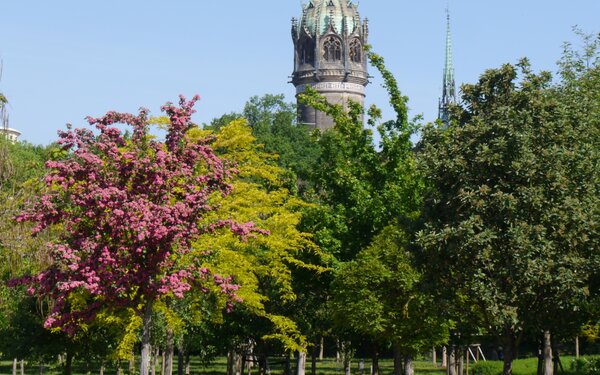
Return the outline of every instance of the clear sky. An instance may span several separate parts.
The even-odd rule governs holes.
[[[294,100],[294,87],[288,83],[292,68],[291,18],[301,15],[301,0],[169,0],[54,0],[0,0],[0,56],[4,64],[0,89],[9,99],[10,126],[21,131],[24,139],[36,144],[46,144],[56,139],[56,132],[68,122],[83,127],[85,115],[99,116],[108,110],[135,112],[142,105],[157,114],[164,101],[176,101],[178,94],[202,96],[194,121],[201,123],[228,112],[241,110],[247,99],[254,95],[284,93],[290,102]],[[561,54],[563,41],[578,42],[571,29],[576,24],[589,33],[600,31],[600,0],[449,0],[451,15],[454,58],[457,83],[474,82],[484,70],[528,56],[536,70],[553,70]],[[396,76],[404,94],[409,96],[412,115],[422,113],[428,121],[437,117],[437,101],[440,94],[444,56],[446,0],[361,0],[359,7],[362,16],[370,19],[370,43],[375,51],[385,57],[388,67]],[[386,104],[386,97],[376,73],[372,68],[373,82],[367,89],[367,103]]]

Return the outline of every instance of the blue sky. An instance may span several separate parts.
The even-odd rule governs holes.
[[[68,123],[84,127],[84,116],[98,116],[109,110],[134,112],[141,106],[149,107],[155,115],[166,100],[175,101],[180,93],[190,97],[197,93],[202,97],[194,121],[201,123],[228,112],[241,110],[248,97],[270,93],[284,93],[290,102],[294,100],[294,87],[288,83],[292,68],[291,18],[301,15],[301,0],[193,0],[105,0],[101,1],[63,0],[50,1],[34,0],[12,1],[5,0],[0,9],[0,56],[4,64],[0,89],[9,99],[10,126],[23,132],[22,138],[36,144],[46,144],[56,139],[56,132]],[[578,42],[571,29],[575,24],[587,32],[600,32],[600,0],[450,0],[454,57],[457,83],[474,82],[484,70],[528,56],[536,70],[554,70],[564,41]],[[361,0],[359,7],[362,16],[370,19],[370,41],[375,52],[385,57],[388,67],[395,75],[404,94],[409,96],[412,115],[422,113],[427,121],[437,116],[437,101],[440,94],[444,56],[446,0]],[[373,79],[367,90],[367,102],[385,106],[386,97],[376,73],[371,68]]]

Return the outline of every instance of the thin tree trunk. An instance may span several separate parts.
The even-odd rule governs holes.
[[[16,357],[15,359],[14,357],[13,362],[12,375],[17,375],[17,365],[18,361]]]
[[[543,370],[542,375],[553,375],[554,372],[552,356],[551,338],[551,334],[549,330],[545,330],[543,334],[543,346],[542,350],[543,360]]]
[[[296,373],[296,375],[305,375],[306,357],[306,350],[304,350],[300,352],[299,351],[298,355]]]
[[[459,347],[457,350],[456,355],[458,356],[457,371],[458,375],[463,375],[464,373],[464,353],[462,347]]]
[[[178,375],[184,375],[184,362],[185,354],[183,342],[183,339],[181,339],[178,346]]]
[[[350,356],[348,355],[344,355],[344,361],[343,359],[344,365],[344,371],[345,375],[351,375],[351,366],[352,360]]]
[[[172,329],[167,329],[166,345],[165,354],[165,370],[164,375],[172,375],[173,371],[174,346],[174,333]]]
[[[153,305],[152,301],[148,301],[146,304],[142,322],[143,323],[142,340],[141,358],[140,371],[140,375],[149,375],[150,359],[150,354],[151,349],[150,342],[150,333],[151,327],[152,309]]]
[[[269,362],[268,358],[269,357],[265,355],[265,362],[264,360],[265,366],[265,374],[267,375],[271,375],[271,371]]]
[[[444,346],[442,348],[442,367],[445,368],[447,367],[447,362],[448,364],[447,357],[447,348],[448,347]]]
[[[348,341],[343,341],[341,344],[341,351],[344,370],[345,375],[351,375],[351,366],[352,358],[351,343]]]
[[[317,349],[318,348],[314,347],[313,348],[311,351],[311,375],[316,375],[317,359]]]
[[[402,375],[403,371],[402,366],[402,355],[401,353],[399,344],[395,341],[393,344],[393,351],[394,367],[393,374],[396,375]]]
[[[99,375],[104,375],[105,367],[104,361],[102,361],[100,367]]]
[[[372,353],[372,358],[371,375],[379,375],[379,353],[378,346],[374,345]]]
[[[186,352],[185,355],[185,375],[190,375],[191,365],[190,355],[189,352]]]
[[[457,375],[456,356],[456,347],[455,345],[451,345],[449,349],[447,364],[447,371],[446,371],[448,375]]]
[[[21,360],[20,365],[20,375],[25,375],[24,366],[25,368],[24,361],[25,360]]]
[[[432,362],[435,368],[436,366],[437,368],[437,356],[436,349],[434,346],[432,349]]]
[[[152,358],[151,375],[156,375],[156,369],[158,361],[158,357],[160,354],[160,349],[157,347],[155,347],[153,353]]]
[[[408,355],[404,357],[404,375],[413,375],[415,374],[414,369],[414,365],[412,356]]]
[[[287,375],[291,375],[292,371],[291,370],[291,357],[290,353],[287,353],[286,356],[284,374]]]
[[[72,373],[72,368],[73,352],[69,350],[69,352],[68,350],[65,357],[65,361],[63,367],[63,374],[66,375],[71,375]]]
[[[228,358],[227,374],[230,375],[242,375],[242,357],[235,348],[229,349]]]
[[[507,333],[505,337],[503,351],[504,358],[503,369],[503,375],[512,375],[512,366],[514,357],[515,349],[515,340],[512,333]]]
[[[162,350],[161,363],[161,375],[165,375],[165,371],[166,355],[164,349]]]
[[[579,348],[579,336],[576,336],[575,339],[575,354],[577,359],[579,359],[580,355]]]
[[[322,336],[320,337],[319,354],[319,360],[322,361],[324,357],[324,337]]]
[[[117,370],[116,374],[118,375],[122,375],[122,371],[120,361],[119,361],[117,365]]]

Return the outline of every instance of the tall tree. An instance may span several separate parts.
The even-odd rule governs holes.
[[[370,61],[382,74],[396,118],[379,124],[382,112],[374,106],[367,111],[369,125],[377,131],[381,140],[378,146],[374,143],[373,129],[365,129],[363,118],[366,111],[357,103],[350,102],[345,106],[328,103],[326,99],[310,88],[299,97],[303,103],[332,117],[335,123],[334,128],[323,133],[318,139],[321,149],[312,177],[314,185],[314,197],[321,205],[305,220],[305,224],[314,230],[316,239],[321,246],[334,256],[340,269],[356,271],[353,263],[344,266],[344,262],[351,262],[364,250],[371,246],[378,247],[372,241],[387,227],[396,223],[405,233],[410,233],[412,223],[420,213],[422,182],[417,172],[413,146],[410,139],[416,129],[415,124],[407,119],[407,98],[401,94],[394,77],[385,67],[383,59],[375,54],[369,53]],[[336,289],[342,291],[356,287],[355,279],[347,277],[347,271],[338,274]],[[352,304],[345,307],[339,302],[336,307],[338,315],[350,319],[353,314],[349,312]],[[366,294],[372,293],[368,286],[362,284],[361,292],[354,295],[356,304]],[[369,263],[369,267],[382,268],[381,264]],[[371,326],[370,332],[377,335],[378,330]],[[401,372],[399,361],[395,369]]]
[[[438,318],[433,298],[422,291],[420,287],[421,275],[414,266],[409,247],[410,237],[395,225],[390,225],[382,230],[367,248],[361,250],[354,260],[342,264],[336,272],[333,284],[333,297],[332,301],[334,316],[339,325],[364,337],[369,337],[373,346],[372,353],[374,373],[377,373],[379,352],[391,342],[396,355],[395,361],[404,360],[404,375],[413,374],[412,361],[418,353],[446,342],[448,337],[448,324]]]
[[[104,309],[132,308],[143,319],[141,375],[149,375],[150,326],[153,305],[162,295],[169,294],[182,298],[195,285],[218,283],[222,291],[232,297],[236,288],[228,280],[213,274],[203,266],[201,258],[187,259],[192,241],[218,227],[228,226],[236,234],[249,235],[256,230],[252,224],[239,224],[230,220],[207,221],[202,219],[213,209],[210,200],[215,194],[227,194],[231,191],[227,180],[230,172],[213,152],[207,139],[191,142],[185,135],[192,126],[190,120],[196,98],[188,101],[181,97],[179,108],[169,103],[163,107],[169,118],[165,143],[158,142],[149,133],[146,110],[142,109],[138,116],[111,112],[100,118],[88,118],[89,123],[99,131],[97,135],[86,129],[68,130],[60,133],[58,145],[71,152],[67,159],[46,163],[50,171],[45,181],[50,189],[19,216],[19,220],[35,222],[34,234],[60,223],[64,230],[59,239],[51,244],[52,265],[35,276],[18,279],[13,284],[28,284],[31,293],[52,298],[54,305],[45,323],[46,328],[57,328],[73,334],[82,323],[92,320]],[[130,140],[116,126],[118,122],[134,127]]]
[[[426,225],[418,237],[430,274],[439,286],[460,296],[465,307],[476,306],[481,322],[502,340],[504,351],[504,375],[511,374],[517,346],[527,328],[543,331],[547,338],[570,322],[580,321],[579,309],[587,298],[590,273],[594,268],[593,254],[598,248],[598,116],[585,114],[588,109],[597,113],[597,89],[579,95],[575,100],[586,104],[573,106],[572,100],[565,100],[563,88],[552,86],[550,73],[533,74],[526,59],[515,66],[505,65],[500,68],[486,71],[477,84],[463,85],[462,105],[453,109],[449,129],[432,125],[423,131],[421,159],[423,172],[431,188],[426,201],[425,217]]]
[[[219,200],[219,208],[212,215],[230,217],[240,221],[252,221],[262,228],[269,230],[269,236],[263,236],[244,241],[227,233],[219,233],[201,238],[193,246],[200,251],[211,249],[210,267],[225,275],[234,275],[240,287],[236,294],[243,300],[243,305],[233,314],[225,318],[229,324],[235,326],[238,340],[252,338],[257,342],[265,338],[277,339],[288,350],[296,350],[304,345],[305,339],[284,307],[297,298],[292,283],[292,270],[299,268],[314,273],[324,272],[324,268],[313,264],[312,259],[319,260],[322,255],[308,233],[301,232],[298,227],[302,216],[302,209],[308,205],[285,188],[285,170],[276,165],[276,155],[268,153],[253,134],[253,130],[245,120],[235,120],[215,133],[214,151],[224,160],[234,165],[239,172],[232,181],[233,189],[231,194]],[[246,322],[253,321],[256,327],[243,327],[235,322],[236,318]]]

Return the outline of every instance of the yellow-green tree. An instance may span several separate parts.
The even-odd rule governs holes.
[[[231,182],[233,191],[226,196],[215,196],[213,204],[220,207],[210,214],[220,218],[228,218],[237,222],[252,222],[257,227],[267,231],[269,235],[257,235],[243,240],[227,231],[217,231],[211,236],[202,236],[194,245],[189,257],[203,257],[206,261],[206,267],[240,287],[235,293],[239,300],[232,313],[222,315],[216,311],[223,311],[226,306],[217,293],[213,293],[214,299],[207,305],[205,300],[199,309],[189,309],[189,304],[174,306],[176,319],[171,316],[170,324],[185,321],[179,334],[198,332],[198,326],[205,326],[200,332],[206,332],[206,325],[218,330],[221,344],[226,336],[228,349],[234,352],[240,348],[240,344],[251,339],[255,342],[274,341],[286,351],[303,350],[307,344],[297,325],[286,312],[287,305],[296,298],[292,285],[292,272],[294,268],[312,269],[316,272],[323,272],[325,268],[310,264],[302,259],[321,257],[319,250],[313,243],[309,234],[301,232],[298,228],[305,203],[285,188],[284,170],[276,165],[277,156],[267,153],[257,142],[245,120],[240,119],[220,128],[214,135],[215,139],[212,146],[218,156],[232,165],[237,171]],[[189,137],[204,137],[211,134],[206,130],[196,129],[190,132]],[[199,304],[199,300],[194,301],[192,296],[188,302]]]

